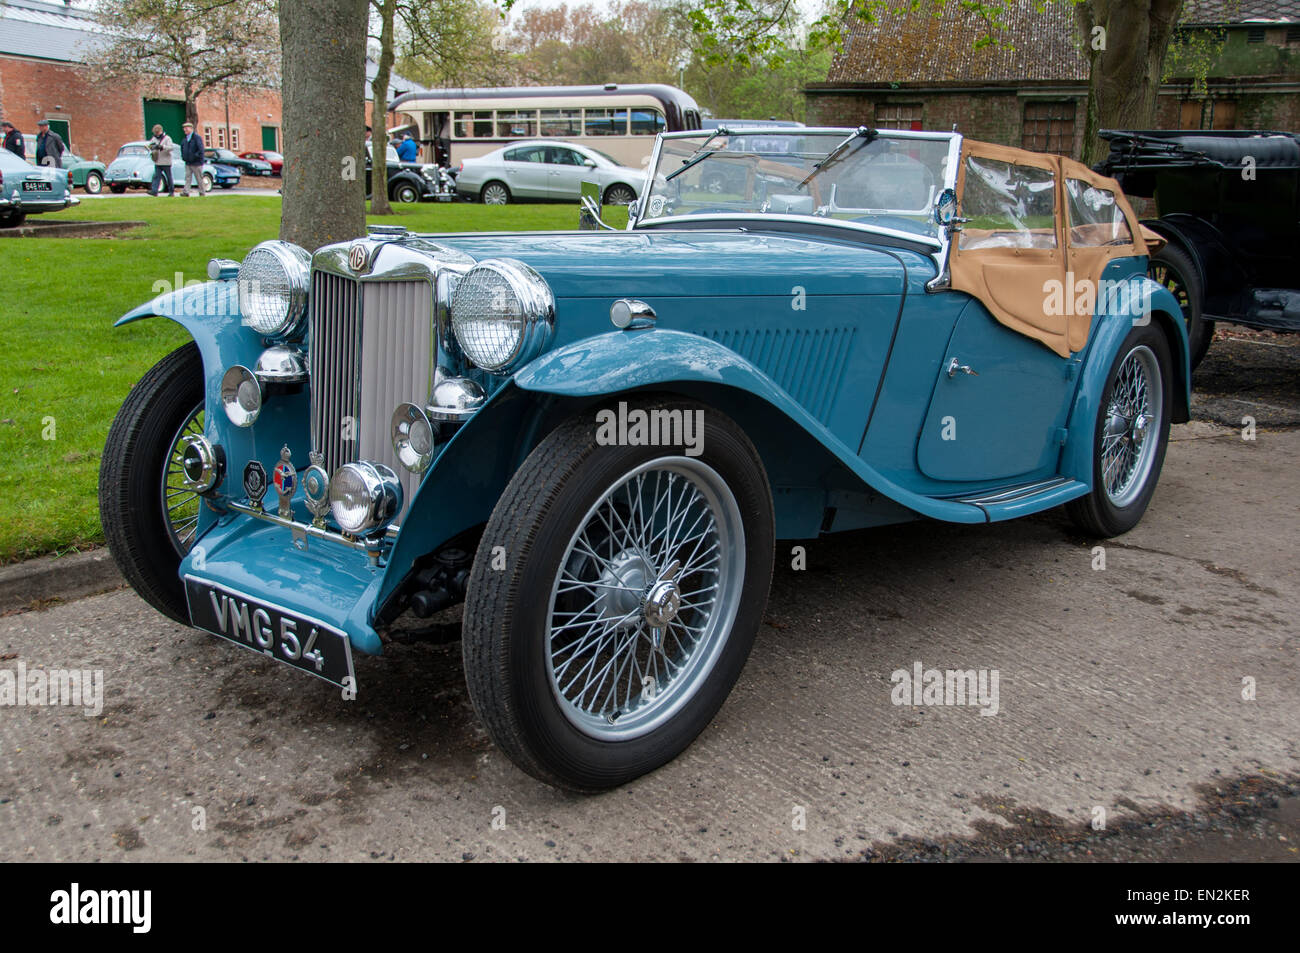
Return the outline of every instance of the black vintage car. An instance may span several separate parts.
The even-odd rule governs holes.
[[[401,161],[391,144],[387,149],[387,185],[390,201],[406,204],[425,200],[450,201],[455,198],[455,179],[449,170],[433,164]],[[365,171],[366,199],[371,197],[372,153],[371,146],[368,141]]]
[[[1266,131],[1106,131],[1099,134],[1110,143],[1110,153],[1096,171],[1117,178],[1128,195],[1154,198],[1159,218],[1142,222],[1169,242],[1150,257],[1150,275],[1173,292],[1185,311],[1193,367],[1207,352],[1217,320],[1263,329],[1300,332],[1300,213],[1297,183],[1300,178],[1300,138],[1291,133]]]

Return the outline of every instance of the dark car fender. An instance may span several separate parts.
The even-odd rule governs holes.
[[[1143,220],[1142,224],[1164,237],[1168,242],[1184,249],[1196,265],[1206,303],[1215,299],[1230,299],[1246,284],[1247,276],[1240,266],[1223,233],[1212,223],[1198,216],[1187,213],[1175,213],[1160,218]]]

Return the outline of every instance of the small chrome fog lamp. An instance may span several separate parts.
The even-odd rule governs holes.
[[[424,410],[414,404],[407,402],[398,405],[391,418],[390,433],[393,447],[400,464],[409,471],[418,473],[424,471],[432,461],[435,444],[432,426]]]
[[[254,370],[255,377],[263,386],[300,384],[309,379],[305,354],[298,348],[280,345],[267,348],[260,354]]]
[[[226,414],[233,424],[239,427],[251,427],[258,417],[262,406],[262,388],[258,380],[249,369],[241,365],[234,365],[224,372],[221,385],[221,401]]]
[[[332,517],[341,529],[350,534],[358,535],[385,528],[401,510],[403,498],[402,487],[395,472],[386,465],[364,461],[345,464],[337,469],[330,480],[328,492]]]
[[[182,442],[181,461],[184,487],[199,494],[208,493],[218,485],[224,473],[224,452],[219,445],[214,446],[204,435],[195,434],[185,437]]]
[[[437,383],[434,389],[432,404],[429,408],[429,414],[433,420],[459,422],[467,419],[479,410],[486,398],[483,389],[477,382],[467,378],[444,378]]]

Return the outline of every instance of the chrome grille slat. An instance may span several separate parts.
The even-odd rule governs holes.
[[[331,474],[341,464],[362,458],[387,464],[399,474],[408,504],[417,489],[420,477],[401,468],[390,445],[389,424],[394,407],[405,400],[423,404],[430,397],[434,367],[433,283],[422,280],[363,281],[323,271],[313,272],[310,314],[310,377],[313,446],[324,454],[326,468]],[[352,416],[351,440],[344,440],[344,421]]]

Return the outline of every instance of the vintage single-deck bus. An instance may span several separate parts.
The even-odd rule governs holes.
[[[657,134],[701,128],[700,108],[692,97],[676,87],[654,84],[620,85],[595,86],[512,87],[428,90],[407,93],[394,100],[390,107],[397,128],[414,123],[424,159],[446,165],[481,156],[512,140],[552,137],[595,147],[623,164],[639,168],[649,159]]]

